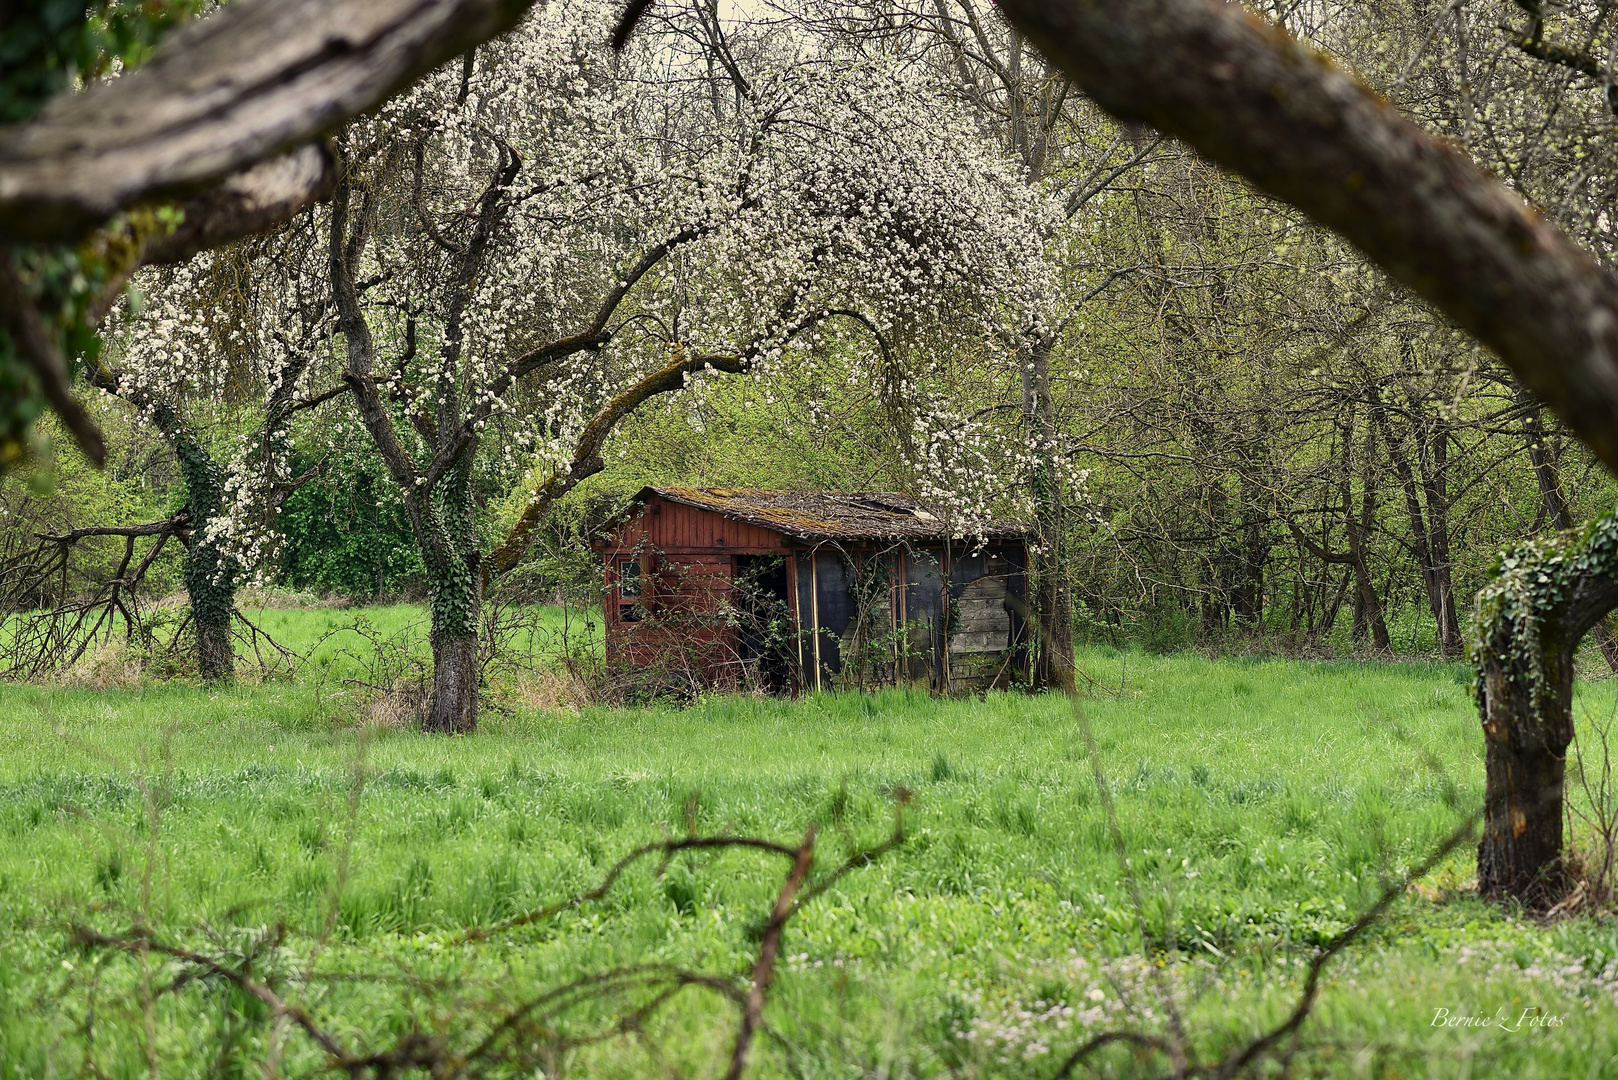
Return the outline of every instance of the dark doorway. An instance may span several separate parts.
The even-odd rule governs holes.
[[[735,557],[736,608],[740,617],[739,640],[741,659],[748,668],[755,671],[763,689],[772,694],[791,693],[792,671],[789,647],[792,641],[792,622],[789,601],[787,568],[782,557],[775,555],[740,555]]]

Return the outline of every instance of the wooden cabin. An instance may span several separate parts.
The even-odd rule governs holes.
[[[908,684],[946,691],[1003,686],[1027,674],[1026,590],[1027,529],[1017,522],[994,522],[981,535],[957,536],[945,520],[912,497],[889,493],[846,494],[721,488],[645,487],[606,526],[595,545],[604,560],[607,661],[614,668],[701,686],[758,688],[776,692]]]

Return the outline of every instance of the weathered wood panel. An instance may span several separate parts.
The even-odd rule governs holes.
[[[683,555],[658,557],[652,588],[644,592],[646,615],[636,622],[620,620],[608,630],[620,643],[611,654],[635,668],[661,670],[683,675],[698,684],[726,684],[738,677],[741,659],[737,632],[726,612],[734,594],[732,557],[727,555]]]
[[[983,576],[967,584],[956,602],[956,611],[949,643],[950,653],[958,654],[1002,652],[1011,646],[1012,616],[1006,607],[1007,584],[1004,576]]]
[[[780,553],[788,550],[789,544],[782,535],[754,525],[735,520],[713,511],[655,499],[621,527],[609,542],[611,547],[633,547],[642,542],[658,550],[669,553],[692,552]]]

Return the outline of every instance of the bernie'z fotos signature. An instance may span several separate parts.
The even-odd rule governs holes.
[[[1474,1028],[1490,1028],[1507,1033],[1516,1033],[1524,1030],[1557,1028],[1563,1026],[1568,1014],[1556,1014],[1548,1013],[1538,1007],[1525,1008],[1514,1020],[1503,1006],[1492,1015],[1453,1013],[1448,1009],[1440,1007],[1435,1010],[1435,1015],[1429,1026],[1453,1028],[1461,1027]]]

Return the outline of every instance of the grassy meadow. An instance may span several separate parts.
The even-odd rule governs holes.
[[[1450,832],[1481,796],[1482,743],[1460,666],[1220,660],[1087,649],[1082,713],[1051,695],[942,700],[906,692],[824,695],[797,702],[718,696],[681,708],[544,710],[505,696],[472,738],[434,738],[361,722],[332,690],[361,649],[327,636],[323,678],[205,690],[176,682],[107,689],[0,684],[0,1077],[81,1076],[308,1075],[324,1066],[317,1046],[217,979],[176,983],[162,957],[81,947],[74,926],[118,933],[137,925],[191,948],[255,955],[258,971],[354,1047],[415,1027],[472,1046],[498,1010],[579,976],[652,961],[731,978],[747,973],[785,864],[756,851],[682,856],[629,870],[606,897],[469,944],[456,937],[590,888],[634,846],[687,830],[756,834],[795,846],[810,821],[820,822],[817,874],[889,833],[897,798],[908,798],[905,845],[842,878],[789,923],[753,1076],[1050,1076],[1071,1048],[1127,1015],[1149,1031],[1182,1021],[1206,1054],[1234,1045],[1286,1014],[1312,948],[1343,928],[1381,887]],[[1471,898],[1472,851],[1464,847],[1400,902],[1363,944],[1335,965],[1294,1064],[1302,1075],[1358,1077],[1618,1077],[1618,925],[1586,916],[1543,925]],[[735,1027],[734,1007],[706,989],[687,988],[631,1034],[581,1047],[541,1072],[615,1076],[722,1074]],[[354,612],[262,611],[271,631],[309,649]],[[621,1016],[621,999],[584,999],[547,1022],[581,1036]],[[1093,1059],[1102,1075],[1155,1074],[1164,1060],[1121,1050]],[[1097,764],[1113,796],[1137,905],[1097,793]],[[1613,683],[1581,685],[1581,714],[1610,714]],[[1509,1029],[1434,1026],[1435,1016],[1503,1016]],[[406,607],[364,613],[395,630],[420,614]],[[1521,1020],[1525,1009],[1559,1018],[1555,1027]]]

